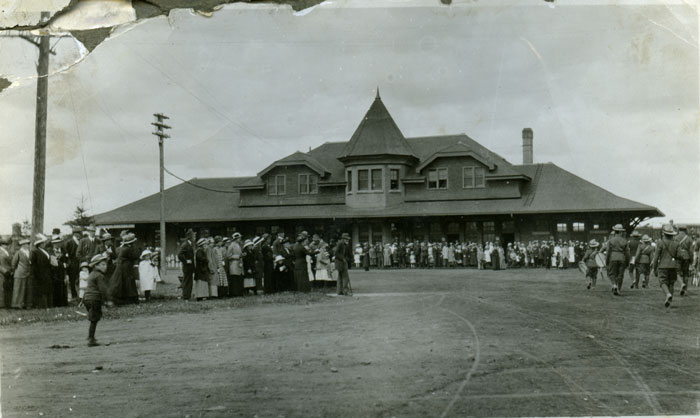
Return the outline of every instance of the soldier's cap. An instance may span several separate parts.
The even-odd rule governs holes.
[[[624,227],[620,224],[616,224],[613,228],[613,231],[619,232],[623,232],[625,231]]]
[[[662,232],[667,235],[677,235],[678,232],[675,230],[671,224],[664,224],[662,228]]]
[[[642,242],[651,242],[652,240],[652,238],[648,235],[645,234],[641,239]]]
[[[93,267],[103,261],[107,260],[108,257],[104,254],[98,254],[94,256],[93,256],[89,264],[90,267]]]
[[[589,243],[589,247],[594,248],[599,246],[599,243],[594,239],[592,239]]]
[[[631,233],[631,237],[640,237],[641,235],[642,234],[638,231],[636,230]]]

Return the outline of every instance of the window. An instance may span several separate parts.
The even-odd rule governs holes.
[[[390,169],[390,190],[399,190],[399,169]]]
[[[535,226],[534,231],[539,232],[548,232],[549,230],[548,220],[536,220],[535,222]]]
[[[382,169],[372,169],[371,172],[371,189],[374,190],[383,190],[383,186]]]
[[[582,222],[574,222],[573,225],[573,231],[576,232],[583,232],[585,229],[584,223]]]
[[[316,175],[308,174],[299,174],[299,194],[318,194],[318,178]]]
[[[463,167],[463,188],[481,188],[485,187],[485,171],[483,167],[475,167]]]
[[[447,189],[448,185],[447,176],[447,168],[440,168],[436,169],[430,169],[428,172],[428,189]]]
[[[591,229],[595,230],[599,230],[600,229],[600,225],[598,224],[593,224],[593,228]]]
[[[285,185],[286,181],[286,175],[276,175],[271,177],[268,181],[268,191],[269,195],[286,195],[286,189]]]
[[[484,221],[482,225],[483,231],[483,238],[485,242],[494,242],[495,240],[495,222],[491,221]]]
[[[346,176],[347,186],[346,192],[348,193],[352,193],[352,171],[350,170],[349,169],[346,173],[347,177]]]
[[[357,171],[358,175],[358,190],[363,191],[369,190],[369,170],[365,169],[362,169]]]
[[[567,232],[567,224],[565,223],[557,223],[557,231],[560,232]]]

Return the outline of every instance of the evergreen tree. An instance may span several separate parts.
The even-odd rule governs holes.
[[[74,211],[73,218],[65,223],[65,225],[69,225],[72,227],[78,226],[84,228],[94,223],[94,218],[88,214],[88,212],[85,206],[84,197],[81,196],[81,200]]]

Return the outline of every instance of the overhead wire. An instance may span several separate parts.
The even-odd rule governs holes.
[[[175,178],[184,182],[192,186],[209,191],[220,193],[225,193],[238,194],[239,192],[238,191],[230,190],[224,190],[211,188],[194,183],[183,178],[173,173],[165,167],[163,167],[164,171]]]

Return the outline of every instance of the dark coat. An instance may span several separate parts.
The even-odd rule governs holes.
[[[123,304],[133,302],[138,302],[138,292],[135,281],[134,272],[134,264],[138,262],[139,256],[138,251],[129,246],[123,246],[117,249],[117,258],[115,264],[115,269],[109,281],[109,295],[111,300],[118,304]]]
[[[195,255],[196,261],[194,271],[194,280],[209,281],[209,260],[207,256],[207,251],[203,247],[199,247],[196,251]]]
[[[45,252],[38,248],[34,248],[30,253],[30,260],[33,279],[33,290],[34,306],[39,308],[50,307],[53,305],[52,299],[52,277],[50,257]]]
[[[98,253],[98,247],[100,243],[95,237],[92,241],[89,237],[85,237],[80,240],[77,252],[80,262],[89,261]]]
[[[195,252],[192,244],[189,240],[185,240],[181,246],[178,252],[178,258],[182,265],[183,272],[189,269],[191,270],[194,269],[194,264]]]

